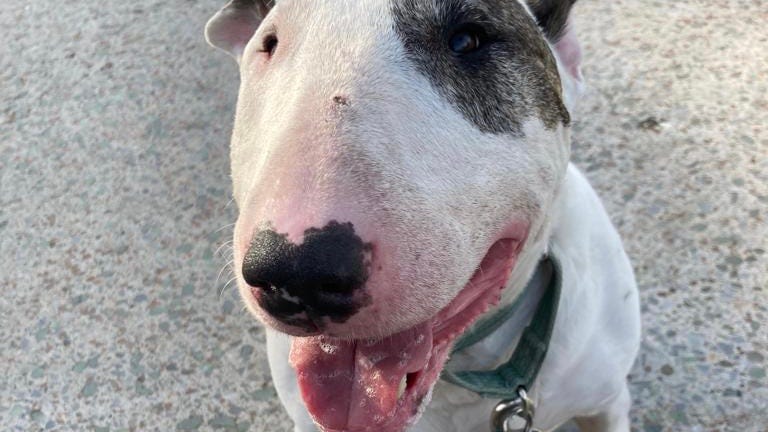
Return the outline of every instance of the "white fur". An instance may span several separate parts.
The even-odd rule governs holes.
[[[531,394],[537,402],[536,427],[547,431],[576,416],[583,425],[599,431],[628,431],[626,377],[639,346],[639,307],[632,270],[618,236],[590,185],[574,167],[569,165],[570,129],[547,130],[537,118],[524,123],[524,138],[482,133],[449,104],[407,60],[392,25],[386,0],[314,0],[311,9],[299,0],[281,0],[243,50],[235,43],[242,79],[231,150],[234,194],[241,212],[235,230],[235,264],[239,265],[255,227],[276,220],[293,236],[312,226],[322,226],[331,219],[352,220],[364,237],[380,242],[392,270],[384,280],[369,280],[374,300],[387,296],[375,318],[380,327],[371,335],[370,313],[352,317],[345,325],[353,337],[384,336],[427,320],[457,296],[491,245],[512,220],[530,223],[530,234],[504,292],[503,303],[513,301],[531,277],[540,256],[548,250],[561,260],[564,283],[561,304],[549,352]],[[445,383],[436,384],[432,401],[413,432],[486,431],[492,402]],[[288,364],[290,337],[267,329],[268,354],[276,389],[298,432],[315,431],[299,395],[295,374]],[[517,316],[484,341],[453,359],[455,367],[482,368],[495,366],[508,355],[537,302],[535,295]],[[257,50],[266,31],[279,28],[280,46],[270,62]],[[238,283],[249,310],[264,319],[241,277]],[[565,79],[566,102],[571,105],[581,76]],[[337,107],[330,101],[338,94],[350,99],[349,107]],[[561,74],[569,67],[558,57]]]
[[[552,232],[547,242],[537,246],[559,257],[563,271],[563,287],[559,312],[548,353],[531,393],[537,405],[535,427],[545,431],[552,430],[573,417],[589,431],[628,431],[629,400],[626,379],[639,347],[640,329],[639,300],[631,267],[618,236],[594,191],[580,172],[571,165],[551,216]],[[487,432],[491,409],[498,401],[485,399],[448,383],[438,382],[431,403],[420,421],[412,428],[412,432]],[[530,301],[526,301],[519,314],[482,342],[453,358],[451,365],[458,370],[491,368],[506,360],[516,344],[524,324],[531,319],[540,291]],[[272,370],[281,400],[296,424],[296,432],[312,432],[316,431],[301,402],[292,369],[287,365],[288,337],[268,330],[268,346]],[[535,260],[516,270],[527,275],[534,271]],[[523,288],[512,280],[506,291],[518,291]]]
[[[309,221],[299,232],[311,226],[324,226],[329,220],[351,220],[366,238],[386,230],[386,240],[379,241],[389,257],[388,280],[369,280],[375,299],[378,287],[391,291],[378,320],[382,337],[414,325],[435,314],[459,293],[492,243],[510,221],[519,220],[531,223],[530,242],[542,231],[544,219],[566,167],[569,148],[568,130],[546,131],[537,119],[526,124],[526,139],[482,133],[434,91],[427,79],[402,59],[406,55],[389,22],[387,3],[374,0],[325,0],[312,9],[294,7],[298,2],[282,0],[246,48],[241,64],[242,83],[232,143],[232,173],[240,217],[235,229],[235,263],[240,262],[255,226],[262,221],[300,217]],[[282,47],[287,53],[268,68],[260,64],[255,50],[264,28],[283,25]],[[340,124],[329,111],[334,94],[349,96],[354,122]],[[357,324],[357,315],[344,325],[369,329],[371,325]],[[250,299],[246,285],[239,281],[245,299]],[[303,23],[285,29],[287,21]],[[248,302],[253,312],[260,313],[252,301]]]

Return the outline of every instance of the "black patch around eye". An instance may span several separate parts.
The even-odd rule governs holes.
[[[554,57],[534,19],[518,2],[506,0],[390,0],[395,30],[405,49],[406,58],[426,77],[440,94],[480,130],[487,133],[522,135],[522,125],[528,118],[539,118],[549,130],[570,123],[570,117],[562,100],[560,78]],[[467,24],[478,25],[486,32],[486,39],[480,48],[471,50],[465,54],[457,54],[450,47],[449,41],[456,30]]]

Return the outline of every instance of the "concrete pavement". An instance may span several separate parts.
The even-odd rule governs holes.
[[[289,431],[289,423],[277,400],[267,372],[263,330],[241,308],[227,269],[216,278],[229,259],[228,240],[235,214],[228,175],[228,141],[238,80],[234,62],[204,45],[202,26],[225,0],[179,1],[158,0],[53,2],[5,0],[0,8],[0,24],[6,33],[0,49],[0,336],[0,431]],[[667,2],[651,0],[583,0],[574,10],[585,53],[584,72],[589,88],[575,116],[574,159],[592,180],[623,236],[637,274],[643,301],[644,343],[632,376],[633,428],[644,431],[768,431],[768,318],[767,212],[768,208],[768,8],[762,2],[698,0]]]

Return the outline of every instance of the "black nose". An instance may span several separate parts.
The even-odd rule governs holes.
[[[370,265],[371,245],[363,242],[355,232],[352,224],[333,221],[321,229],[312,228],[305,231],[303,242],[299,245],[291,243],[286,237],[270,229],[260,231],[256,233],[244,258],[242,271],[245,281],[251,286],[259,289],[256,298],[259,306],[272,316],[285,324],[310,329],[322,329],[326,319],[336,323],[343,323],[369,302],[364,288]]]

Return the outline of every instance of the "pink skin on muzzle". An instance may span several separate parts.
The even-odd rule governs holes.
[[[447,305],[431,304],[412,304],[411,287],[399,272],[397,249],[387,242],[387,237],[382,228],[357,211],[310,211],[306,200],[297,211],[267,211],[267,207],[261,207],[246,218],[241,217],[236,228],[236,263],[241,264],[258,224],[246,224],[248,220],[267,220],[270,228],[297,245],[302,243],[305,231],[311,227],[320,228],[332,221],[350,221],[361,239],[372,246],[369,278],[363,288],[371,299],[367,305],[343,323],[326,322],[323,328],[313,332],[303,328],[289,326],[275,319],[258,306],[256,300],[260,290],[248,289],[244,295],[250,307],[264,323],[280,331],[297,337],[292,340],[290,361],[297,374],[299,387],[306,407],[322,431],[330,432],[341,431],[352,432],[374,430],[382,432],[400,432],[417,417],[419,412],[428,401],[431,389],[438,378],[454,340],[483,313],[497,303],[522,246],[526,241],[529,225],[523,222],[511,223],[493,239],[475,272],[459,283],[467,285]],[[420,308],[421,314],[417,320],[409,322],[400,321],[402,308]]]

